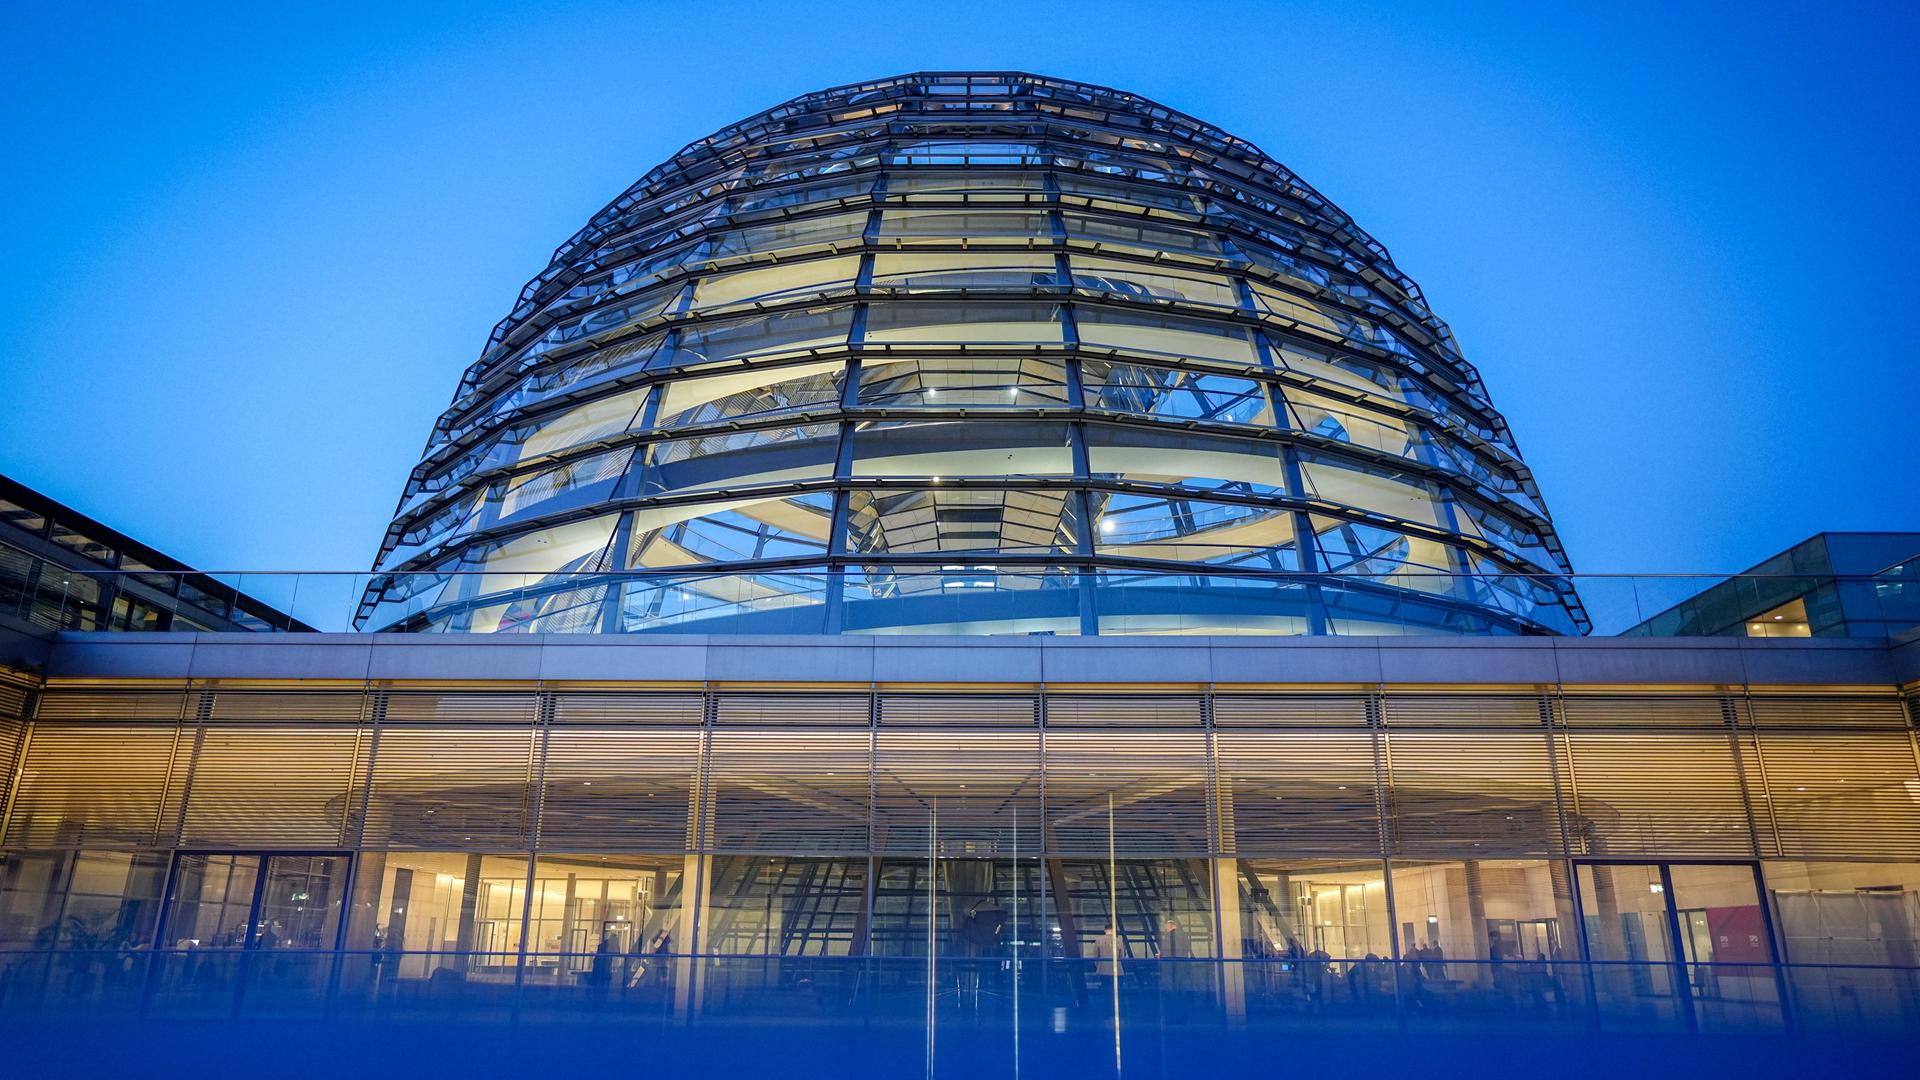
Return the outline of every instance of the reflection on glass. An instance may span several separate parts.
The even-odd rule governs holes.
[[[867,860],[745,855],[718,855],[711,860],[711,880],[701,934],[701,952],[710,954],[768,956],[847,956],[856,950],[866,896]]]
[[[511,980],[518,964],[528,862],[524,857],[457,853],[443,854],[363,851],[356,879],[354,910],[348,933],[350,949],[380,956],[385,979],[420,979],[444,969],[481,981]]]
[[[57,945],[83,949],[126,947],[148,944],[158,915],[168,862],[166,853],[84,852],[0,854],[0,948],[44,948]]]
[[[1070,491],[930,488],[855,490],[849,496],[847,551],[867,555],[893,555],[947,552],[1060,552],[1073,550],[1081,531],[1078,525],[1078,502]]]
[[[984,357],[925,359],[879,354],[863,359],[858,397],[860,406],[891,408],[966,409],[1004,409],[1050,407],[1067,404],[1065,367],[1057,361]]]
[[[1114,860],[1090,859],[1055,859],[1048,862],[1054,918],[1047,928],[1050,955],[1111,960],[1113,946],[1102,943],[1111,927],[1117,939],[1120,958],[1148,959],[1184,950],[1187,957],[1213,957],[1211,864],[1206,859],[1154,859],[1126,858]],[[1169,934],[1168,921],[1175,923],[1178,933]]]
[[[1445,958],[1493,961],[1492,965],[1462,966],[1449,972],[1454,977],[1489,986],[1509,975],[1500,962],[1544,962],[1578,958],[1578,945],[1570,937],[1573,928],[1571,886],[1564,863],[1539,860],[1480,859],[1443,862],[1395,862],[1392,880],[1403,957],[1443,962]]]
[[[684,922],[684,856],[611,855],[541,855],[536,861],[528,928],[527,980],[576,985],[611,976],[611,968],[620,968],[627,982],[657,957],[686,949],[679,947],[689,927]]]
[[[1243,859],[1238,862],[1243,956],[1327,959],[1379,959],[1393,956],[1384,867],[1378,860],[1333,860]]]

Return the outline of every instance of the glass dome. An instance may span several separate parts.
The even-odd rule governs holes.
[[[808,94],[694,143],[638,181],[560,248],[468,370],[409,479],[359,611],[361,629],[494,632],[1125,634],[1582,633],[1587,625],[1541,497],[1475,371],[1386,251],[1333,205],[1249,143],[1133,94],[1023,74],[916,74]]]

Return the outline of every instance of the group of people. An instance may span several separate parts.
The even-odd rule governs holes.
[[[609,927],[604,931],[587,974],[587,983],[602,990],[611,990],[617,986],[636,988],[665,981],[667,974],[666,960],[672,950],[672,938],[669,930],[662,928],[643,944],[639,934],[634,936],[632,949],[623,953],[620,944],[620,934],[617,928]]]

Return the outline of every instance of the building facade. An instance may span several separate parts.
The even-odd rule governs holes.
[[[330,1000],[354,1008],[501,1008],[507,1000],[626,1006],[649,1016],[846,994],[846,1002],[990,986],[1033,963],[1028,1006],[1091,1009],[1084,959],[1118,952],[1128,1000],[1175,990],[1229,1016],[1299,1016],[1310,1007],[1363,1011],[1392,991],[1438,1004],[1501,1001],[1563,1018],[1580,1003],[1638,1022],[1740,1028],[1784,1022],[1910,1022],[1920,933],[1919,643],[1721,639],[1184,639],[1142,648],[1118,641],[812,637],[790,639],[307,635],[66,635],[39,680],[14,682],[0,859],[0,950],[29,1001],[110,996],[128,955],[154,967],[116,990],[176,1007],[237,988],[228,964],[259,967],[267,1002]],[[52,949],[114,958],[106,968],[36,968]]]
[[[346,633],[187,633],[186,624],[0,626],[0,1017],[96,1009],[172,1017],[615,1015],[680,1023],[716,1017],[924,1032],[927,1076],[942,1024],[1028,1031],[1095,1034],[1115,1062],[1141,1029],[1448,1023],[1709,1030],[1910,1029],[1920,1011],[1920,640],[1885,618],[1835,637],[1703,636],[1696,621],[1655,619],[1624,638],[1595,637],[1538,492],[1477,376],[1385,250],[1318,194],[1246,142],[1130,94],[1025,75],[914,75],[804,96],[688,147],[597,215],[528,287],[434,429]]]
[[[1751,637],[1849,637],[1876,639],[1899,636],[1920,625],[1920,533],[1829,532],[1818,534],[1623,631],[1628,636],[1744,635]]]
[[[0,475],[0,628],[32,633],[51,630],[105,631],[233,631],[312,630],[307,624],[213,576],[204,574],[12,478]],[[0,664],[18,659],[0,654]]]
[[[651,171],[559,249],[467,371],[406,486],[360,614],[361,629],[520,632],[1163,634],[1581,633],[1587,626],[1542,498],[1477,373],[1387,251],[1321,195],[1248,142],[1132,94],[1021,74],[920,74],[808,94],[711,135]]]

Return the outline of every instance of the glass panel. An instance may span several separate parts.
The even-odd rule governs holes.
[[[1252,380],[1197,371],[1085,359],[1082,364],[1083,391],[1086,408],[1175,420],[1191,420],[1272,427],[1272,411],[1264,386]]]
[[[1788,968],[1797,1021],[1847,1028],[1867,1017],[1884,1024],[1912,1026],[1913,1003],[1920,1000],[1915,969],[1920,967],[1920,864],[1780,861],[1762,863],[1776,928],[1789,964],[1844,966]]]
[[[1000,552],[1048,552],[1073,550],[1081,533],[1077,518],[1078,500],[1067,491],[944,488],[940,489],[886,490],[855,489],[849,493],[847,551],[857,555],[885,555],[975,551]]]
[[[859,265],[859,256],[841,256],[831,258],[785,263],[728,273],[707,275],[696,281],[691,308],[701,311],[718,311],[730,306],[774,303],[837,289],[850,290],[854,285]]]
[[[510,481],[500,502],[500,515],[503,520],[554,500],[570,496],[572,502],[587,503],[603,501],[610,496],[614,485],[626,471],[635,453],[634,447],[625,447],[574,460],[557,467],[519,476]],[[412,546],[412,551],[464,535],[475,527],[482,511],[481,499],[477,496],[465,504],[454,508],[455,516],[441,519],[441,531]]]
[[[1634,1015],[1669,1023],[1677,1017],[1671,966],[1674,954],[1665,887],[1657,865],[1579,865],[1577,869],[1584,922],[1583,930],[1589,959],[1603,964],[1593,971],[1600,1002],[1624,1015]]]
[[[987,635],[1043,634],[1068,636],[1080,633],[1079,575],[1068,569],[1035,567],[1016,570],[958,561],[937,567],[903,567],[869,566],[849,569],[844,578],[845,596],[844,632],[851,633],[933,633]]]
[[[1158,484],[1240,495],[1268,495],[1284,490],[1284,475],[1277,444],[1220,436],[1088,423],[1085,428],[1091,478],[1097,479]]]
[[[643,388],[596,401],[543,418],[525,430],[519,451],[513,460],[524,460],[630,430],[638,421],[648,390]]]
[[[1062,341],[1061,308],[1057,305],[1018,303],[978,303],[900,301],[869,304],[864,340],[869,343],[1028,343],[1057,344]]]
[[[455,853],[437,854],[368,851],[361,854],[348,939],[349,950],[369,952],[379,959],[383,981],[427,979],[442,969],[472,981],[511,981],[517,965],[527,866],[525,857]]]
[[[631,568],[688,566],[715,561],[782,558],[826,552],[832,517],[833,495],[827,492],[815,492],[786,498],[766,498],[670,506],[635,511],[627,564]]]
[[[525,533],[507,540],[469,550],[453,568],[486,570],[476,587],[483,593],[520,586],[527,582],[527,576],[594,568],[610,537],[618,515],[600,517]]]
[[[857,241],[865,231],[867,214],[863,211],[767,223],[723,233],[712,241],[708,254],[716,259],[740,255],[764,256],[769,253],[799,247]]]
[[[874,256],[873,287],[912,293],[964,290],[1022,290],[1056,285],[1058,281],[1055,258],[1049,254],[1014,251],[947,253],[922,252],[881,253]]]
[[[854,431],[852,475],[863,477],[939,479],[969,477],[1052,476],[1073,474],[1068,424],[1042,421],[912,420],[861,423]]]
[[[1366,361],[1288,341],[1269,339],[1270,349],[1276,367],[1308,377],[1327,381],[1365,393],[1382,395],[1393,400],[1408,400],[1401,376],[1388,368]]]
[[[1387,468],[1333,459],[1324,455],[1302,451],[1297,454],[1308,494],[1330,502],[1435,527],[1441,526],[1443,511],[1438,490],[1433,483],[1412,474]]]
[[[1416,458],[1418,447],[1417,428],[1403,420],[1387,414],[1373,413],[1350,403],[1288,386],[1282,390],[1289,406],[1291,423],[1297,430],[1403,457]]]
[[[863,406],[898,408],[1026,408],[1066,405],[1065,367],[1054,361],[984,357],[960,357],[944,359],[908,359],[874,354],[863,361],[857,403]]]
[[[86,536],[56,521],[52,529],[51,538],[56,544],[60,544],[89,559],[106,564],[111,565],[114,558],[114,550],[106,544]]]
[[[1702,1027],[1746,1027],[1771,1018],[1778,1005],[1778,985],[1772,965],[1774,958],[1765,916],[1759,899],[1752,865],[1675,865],[1669,868],[1672,896],[1682,935],[1682,952],[1687,962],[1690,986]]]
[[[1092,576],[1100,635],[1138,634],[1289,635],[1308,633],[1308,586],[1300,580],[1276,581],[1262,577],[1205,573],[1179,574],[1159,569],[1144,571],[1103,570]],[[1272,570],[1265,553],[1253,553],[1246,560]],[[1279,552],[1274,559],[1284,568],[1294,561],[1291,550]]]
[[[23,853],[0,855],[0,948],[42,948],[57,945],[86,949],[142,945],[150,942],[159,910],[168,859],[164,853],[66,852],[45,854]]]
[[[829,577],[822,568],[802,568],[797,570],[731,574],[699,574],[634,581],[623,584],[618,618],[623,633],[706,631],[700,623],[709,623],[715,632],[787,634],[829,632],[823,618]]]
[[[1089,492],[1090,510],[1095,522],[1094,539],[1101,553],[1144,558],[1254,566],[1277,570],[1299,570],[1292,515],[1283,508],[1101,492]]]
[[[179,857],[172,890],[166,934],[176,948],[245,948],[249,943],[253,902],[261,861],[258,856],[184,854]]]
[[[1798,598],[1752,617],[1746,624],[1746,637],[1811,637],[1812,633],[1804,598]]]
[[[1858,964],[1920,967],[1920,863],[1817,862],[1774,860],[1763,863],[1765,879],[1788,961],[1797,964]]]
[[[1075,307],[1076,326],[1083,345],[1249,366],[1258,361],[1246,329],[1232,325],[1085,303]]]
[[[1072,259],[1073,283],[1076,288],[1140,299],[1171,300],[1214,307],[1233,308],[1240,306],[1232,280],[1223,275],[1168,267],[1157,264],[1126,261],[1076,254]]]
[[[1223,253],[1218,238],[1209,232],[1166,225],[1149,224],[1068,210],[1063,213],[1065,228],[1070,238],[1103,246],[1114,245],[1151,253],[1175,252],[1217,257]]]
[[[1441,575],[1452,574],[1451,549],[1440,542],[1368,524],[1317,516],[1312,517],[1324,572],[1361,577],[1420,591],[1447,592],[1458,584]]]
[[[1566,863],[1556,861],[1487,859],[1422,863],[1394,862],[1392,876],[1402,958],[1416,961],[1422,980],[1451,979],[1474,985],[1506,990],[1524,974],[1541,969],[1506,967],[1507,962],[1538,963],[1578,959],[1578,945],[1573,939],[1571,883]],[[1492,964],[1445,966],[1446,958],[1488,961]]]
[[[884,213],[879,235],[902,244],[946,243],[962,239],[1026,246],[1038,238],[1050,237],[1053,231],[1045,213],[1020,211],[974,211],[968,210],[894,209]]]
[[[712,879],[700,950],[708,954],[784,956],[844,956],[854,952],[866,893],[867,860],[735,855],[713,856]]]
[[[845,345],[853,308],[848,306],[779,313],[748,319],[691,326],[682,330],[666,363],[690,366],[717,364],[748,357],[799,352]]]
[[[652,958],[672,953],[688,928],[683,925],[686,857],[677,855],[541,855],[536,862],[526,979],[567,985],[612,984],[618,972],[620,985],[630,985],[637,979],[665,979],[669,973]]]
[[[1096,207],[1128,211],[1144,206],[1198,214],[1202,205],[1196,196],[1184,192],[1159,188],[1114,183],[1063,171],[1057,178],[1065,202],[1084,203]]]
[[[1317,303],[1254,279],[1249,282],[1257,309],[1276,315],[1286,322],[1308,326],[1326,333],[1345,336],[1347,327],[1356,321],[1338,309]]]
[[[1302,957],[1318,961],[1389,958],[1392,952],[1383,864],[1376,860],[1329,860],[1243,859],[1238,861],[1244,957]]]
[[[1036,946],[1040,941],[1039,912],[1042,869],[1038,859],[939,858],[898,858],[879,861],[875,888],[871,954],[875,956],[927,956],[931,946],[936,956],[962,958],[1006,956],[1022,945]],[[961,972],[958,978],[979,977],[979,972]],[[930,904],[935,915],[930,929],[927,914]]]
[[[768,416],[800,409],[836,406],[839,400],[843,363],[837,360],[792,365],[764,366],[717,376],[676,380],[667,384],[656,427],[665,429],[701,426],[748,417]]]
[[[828,423],[766,428],[662,441],[649,446],[649,468],[645,478],[644,493],[650,495],[724,488],[745,487],[831,477],[839,443],[839,424]]]
[[[998,193],[1006,198],[1025,198],[1045,190],[1043,177],[1036,173],[994,171],[988,172],[949,172],[921,168],[889,174],[886,192],[887,199],[905,195],[963,197],[970,201]]]
[[[1210,865],[1206,859],[1085,859],[1048,860],[1055,916],[1048,925],[1049,955],[1094,959],[1102,974],[1111,974],[1116,948],[1110,934],[1118,935],[1119,974],[1124,976],[1126,960],[1159,957],[1164,950],[1185,951],[1186,957],[1210,957],[1214,955]],[[1179,933],[1168,933],[1168,921],[1174,922]]]
[[[346,856],[274,856],[268,859],[267,877],[256,938],[257,948],[334,949],[344,899],[342,892],[347,862]]]

